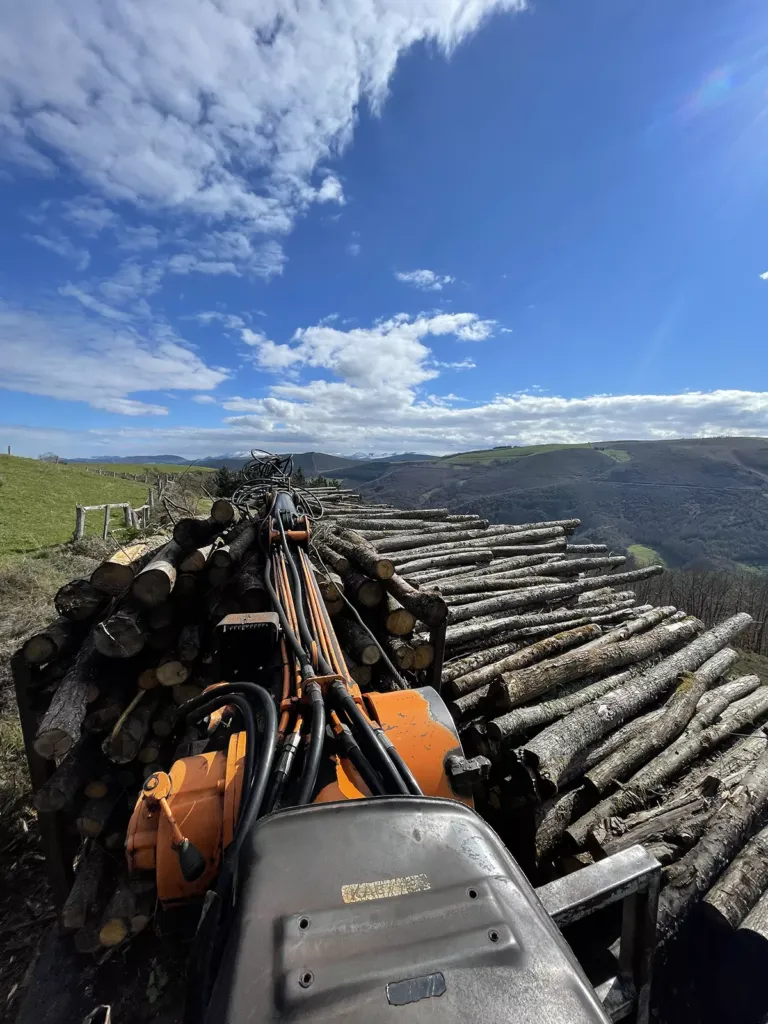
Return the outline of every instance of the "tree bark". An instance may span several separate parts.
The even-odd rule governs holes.
[[[179,573],[195,573],[200,572],[205,568],[215,544],[211,543],[204,546],[200,546],[186,554],[179,566]]]
[[[489,572],[495,572],[500,571],[514,559],[518,565],[522,564],[519,558],[540,555],[555,555],[561,553],[563,545],[559,542],[552,542],[547,544],[524,546],[517,548],[507,548],[499,549],[490,547],[494,557],[494,561],[484,568]],[[438,569],[413,573],[413,581],[424,584],[448,578],[452,575],[461,575],[458,570],[442,570]],[[478,576],[483,569],[465,569],[464,575]]]
[[[212,568],[228,568],[241,562],[255,541],[257,534],[257,524],[250,523],[236,529],[237,533],[230,541],[214,549],[209,560]]]
[[[213,541],[222,531],[223,525],[211,517],[204,519],[196,518],[181,518],[175,525],[173,529],[173,539],[176,544],[187,551],[206,546],[210,546]]]
[[[105,797],[86,800],[81,807],[76,820],[76,825],[80,835],[84,838],[96,839],[101,835],[111,819],[120,800],[124,796],[124,792],[118,784],[114,783]]]
[[[384,595],[384,591],[381,583],[361,573],[351,570],[343,575],[344,592],[354,603],[361,607],[371,609],[381,604]]]
[[[596,554],[608,552],[608,545],[595,543],[573,544],[569,543],[566,548],[568,553],[579,554]]]
[[[743,613],[706,632],[680,651],[665,659],[654,668],[616,690],[572,712],[567,718],[543,731],[517,753],[527,769],[537,791],[552,794],[557,792],[559,781],[578,752],[591,745],[661,696],[675,678],[684,672],[694,671],[746,629],[752,622],[751,616]]]
[[[91,637],[86,637],[72,665],[57,688],[50,705],[40,723],[33,747],[43,758],[58,758],[64,756],[80,736],[81,726],[86,712],[88,691],[98,677],[101,666]]]
[[[60,913],[60,920],[63,928],[67,931],[75,931],[85,926],[88,917],[96,913],[99,907],[99,897],[108,862],[106,854],[99,845],[93,844],[80,862],[72,887]]]
[[[271,609],[271,601],[263,577],[261,558],[257,555],[252,555],[247,559],[234,576],[232,583],[234,595],[244,611],[249,612],[263,612]]]
[[[436,628],[447,620],[448,609],[442,598],[438,594],[421,591],[415,588],[398,574],[394,574],[385,584],[387,592],[408,611],[430,628]]]
[[[508,574],[519,569],[531,568],[535,566],[541,567],[555,563],[565,558],[564,554],[555,552],[541,554],[525,555],[500,559],[494,559],[489,565],[474,568],[463,566],[444,570],[439,579],[433,582],[433,586],[442,588],[444,583],[484,579],[488,577]]]
[[[177,648],[177,653],[180,660],[189,663],[195,661],[200,654],[201,648],[200,627],[192,622],[183,627],[180,633]]]
[[[336,629],[339,639],[355,660],[363,665],[374,665],[381,659],[381,653],[377,645],[359,623],[351,619],[344,618],[337,620]]]
[[[399,563],[398,568],[401,573],[408,576],[415,572],[432,570],[444,567],[454,567],[458,565],[465,565],[486,564],[490,562],[493,556],[490,550],[480,549],[473,549],[469,550],[460,550],[436,556]]]
[[[146,640],[146,631],[139,609],[124,608],[97,624],[91,632],[96,650],[105,657],[114,658],[132,658],[143,650]]]
[[[134,760],[143,746],[149,733],[152,717],[157,707],[157,702],[145,696],[128,715],[121,724],[119,721],[103,744],[103,749],[108,758],[116,764],[126,764]]]
[[[54,599],[54,605],[59,615],[74,622],[83,622],[93,618],[105,608],[108,598],[94,587],[87,579],[77,579],[63,585],[57,592]]]
[[[227,499],[220,498],[213,501],[210,514],[211,518],[222,526],[228,526],[234,522],[236,513],[234,505]]]
[[[424,639],[415,638],[411,641],[414,651],[415,660],[414,663],[414,671],[422,671],[428,668],[433,664],[435,651],[432,643]]]
[[[375,579],[386,580],[390,579],[394,573],[394,563],[387,556],[379,555],[374,547],[359,534],[354,531],[343,530],[339,533],[325,533],[321,539],[329,546],[345,557],[365,573]],[[338,571],[338,566],[332,566]]]
[[[320,570],[316,575],[319,590],[324,599],[329,599],[333,601],[339,600],[344,591],[344,584],[341,576],[331,570],[327,575]]]
[[[35,793],[34,804],[39,811],[47,813],[60,811],[71,806],[83,786],[93,774],[98,760],[98,749],[86,739],[78,742],[68,753],[45,784]]]
[[[726,871],[704,897],[699,912],[709,921],[722,928],[737,929],[760,899],[761,895],[768,887],[768,827],[765,827],[752,838],[735,858]]]
[[[362,665],[352,660],[346,652],[342,652],[344,655],[344,659],[349,673],[353,681],[363,689],[370,687],[372,678],[372,670],[370,665]]]
[[[579,816],[589,805],[589,799],[582,786],[578,786],[552,798],[536,808],[534,820],[535,832],[534,843],[537,863],[540,863],[555,852],[567,827],[573,819]]]
[[[559,577],[541,576],[506,579],[493,577],[493,585],[483,591],[461,592],[444,595],[444,599],[450,608],[457,607],[465,604],[476,603],[481,599],[499,598],[507,596],[523,588],[529,588],[533,586],[554,585],[561,583]],[[496,582],[497,579],[502,582]]]
[[[351,564],[349,559],[332,548],[317,537],[312,537],[312,544],[325,566],[340,576],[351,568]]]
[[[575,848],[582,846],[592,828],[605,819],[644,807],[652,796],[689,764],[704,753],[713,749],[731,735],[734,730],[754,722],[768,711],[768,691],[751,695],[734,703],[715,725],[710,724],[726,709],[721,705],[713,704],[695,716],[688,729],[669,749],[664,751],[638,771],[620,790],[603,800],[569,829],[569,840]]]
[[[177,568],[184,555],[184,550],[172,540],[137,574],[132,586],[132,594],[142,604],[152,607],[167,601],[174,587],[176,580]]]
[[[82,630],[77,624],[66,618],[62,617],[49,624],[44,630],[29,637],[21,649],[23,659],[29,665],[40,665],[48,663],[71,650],[82,634]]]
[[[455,679],[450,686],[451,693],[456,697],[462,696],[512,670],[531,666],[558,653],[587,642],[601,635],[602,629],[597,625],[585,625],[575,629],[557,634],[506,656],[500,660],[478,668]],[[493,694],[493,686],[489,693]]]
[[[663,623],[647,633],[616,642],[573,651],[529,668],[507,673],[491,687],[489,699],[499,711],[506,712],[559,686],[587,676],[604,675],[611,671],[656,655],[692,638],[705,627],[699,620],[692,618],[669,626]]]
[[[618,781],[624,780],[680,735],[693,717],[702,695],[739,659],[737,654],[732,648],[725,648],[702,665],[696,672],[683,675],[675,691],[664,706],[663,713],[651,732],[643,733],[586,772],[585,778],[594,793],[601,794],[607,792]]]
[[[597,588],[609,582],[613,584],[644,579],[664,571],[661,566],[651,566],[625,573],[596,577],[564,584],[546,585],[526,588],[501,598],[492,598],[451,610],[450,623],[455,623],[479,616],[525,606],[564,600]]]
[[[392,553],[393,557],[404,557],[410,549],[424,550],[425,556],[453,549],[458,542],[470,546],[495,546],[525,544],[536,544],[564,537],[564,532],[559,528],[536,530],[525,532],[516,532],[505,528],[502,532],[493,528],[476,528],[474,523],[472,529],[450,530],[443,532],[410,533],[406,536],[402,535],[379,539],[375,545],[379,551]]]
[[[448,646],[459,646],[500,634],[515,633],[519,630],[526,628],[565,622],[577,617],[591,622],[591,616],[595,609],[587,607],[582,609],[559,608],[553,611],[531,612],[509,616],[503,616],[448,626],[446,633],[446,642]],[[618,603],[615,607],[608,606],[602,611],[618,611],[627,606]]]
[[[444,664],[441,681],[445,687],[459,677],[504,658],[520,649],[520,645],[509,641],[489,648],[482,649],[452,660]]]
[[[394,664],[402,671],[409,671],[415,669],[415,652],[413,647],[405,640],[399,637],[392,637],[389,641],[389,645],[390,650],[389,655]]]
[[[763,755],[754,767],[715,813],[709,823],[705,834],[680,862],[669,869],[666,885],[659,900],[658,928],[657,935],[664,940],[677,929],[694,903],[703,895],[748,839],[768,806],[768,755]]]

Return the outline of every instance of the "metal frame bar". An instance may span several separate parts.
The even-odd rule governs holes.
[[[650,995],[661,868],[660,863],[639,844],[538,888],[537,894],[555,923],[562,928],[618,901],[622,902],[622,927],[618,955],[619,975],[599,987],[598,992],[613,1021],[623,1019],[634,1010],[636,1024],[648,1024],[650,1013]]]
[[[445,654],[447,624],[447,620],[440,625],[430,631],[430,642],[433,646],[434,650],[434,654],[431,675],[431,685],[441,694],[441,680]]]

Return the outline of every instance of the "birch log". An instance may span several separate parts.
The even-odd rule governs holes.
[[[680,651],[665,659],[658,665],[621,687],[574,711],[562,721],[546,729],[517,752],[538,791],[552,794],[557,791],[560,779],[567,770],[569,762],[582,750],[597,741],[662,695],[676,677],[686,672],[695,670],[749,627],[753,621],[750,615],[742,613],[706,632]]]

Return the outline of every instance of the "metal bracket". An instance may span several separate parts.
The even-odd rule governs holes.
[[[650,994],[653,950],[655,946],[656,926],[661,869],[660,863],[639,844],[538,888],[537,895],[556,924],[562,928],[616,902],[622,901],[622,926],[618,954],[618,974],[597,987],[597,992],[612,1021],[623,1020],[633,1013],[636,1024],[648,1024],[650,1012]]]

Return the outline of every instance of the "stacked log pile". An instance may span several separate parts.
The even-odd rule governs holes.
[[[768,812],[768,689],[755,677],[734,675],[738,638],[752,621],[746,613],[708,627],[683,609],[637,605],[631,584],[662,571],[658,566],[626,570],[625,557],[598,544],[572,543],[578,519],[493,526],[476,515],[456,515],[443,508],[408,510],[364,503],[348,490],[315,489],[324,509],[312,525],[311,554],[323,597],[343,647],[350,675],[365,690],[436,684],[449,704],[468,755],[485,755],[491,762],[490,776],[477,795],[478,808],[498,830],[536,883],[639,841],[666,866],[658,935],[665,941],[693,909],[725,917],[735,936],[741,924],[768,937],[760,902],[768,888],[768,872],[749,867],[768,839],[761,831]],[[23,702],[36,718],[33,755],[57,766],[35,797],[41,813],[65,812],[80,844],[79,870],[61,919],[84,951],[120,942],[147,925],[152,895],[114,872],[127,820],[144,776],[171,763],[175,708],[213,681],[210,653],[211,627],[227,613],[269,609],[254,522],[237,520],[232,504],[218,500],[207,518],[177,522],[172,538],[129,548],[56,595],[57,621],[27,642],[16,660]],[[731,892],[738,891],[738,914],[730,908]]]

